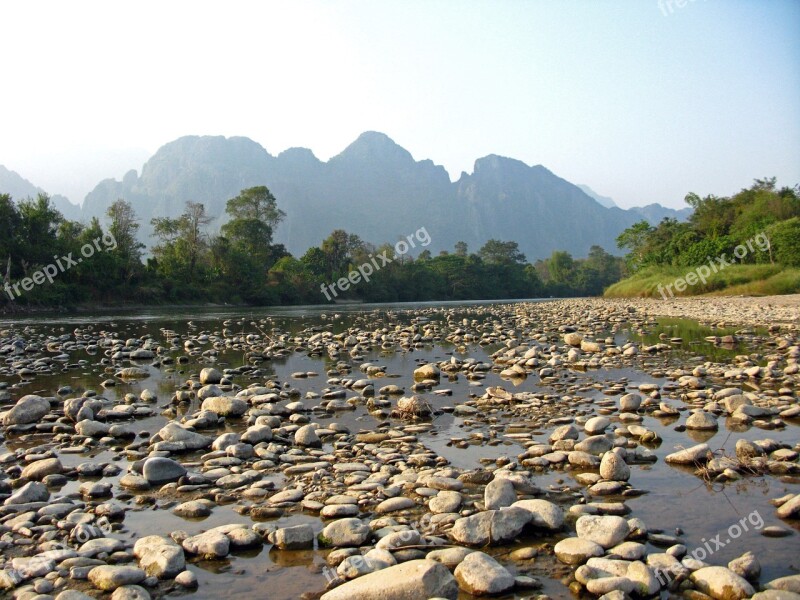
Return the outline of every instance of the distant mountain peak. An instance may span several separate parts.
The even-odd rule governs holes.
[[[363,133],[340,153],[332,158],[331,162],[358,160],[373,161],[377,159],[397,163],[413,163],[414,159],[408,151],[400,146],[386,134],[374,131],[368,131]]]
[[[590,197],[606,208],[614,208],[618,206],[612,198],[600,195],[587,185],[581,184],[577,185],[577,187]]]

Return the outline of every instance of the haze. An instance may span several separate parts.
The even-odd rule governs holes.
[[[5,61],[0,162],[47,190],[78,202],[101,179],[136,169],[163,144],[185,134],[243,135],[254,139],[274,154],[294,145],[311,148],[323,161],[341,151],[364,130],[384,131],[419,160],[428,158],[446,167],[452,179],[473,168],[475,158],[494,153],[542,165],[570,181],[587,184],[624,207],[655,202],[681,208],[686,192],[733,194],[757,177],[776,176],[784,186],[800,183],[800,3],[792,1],[676,1],[638,0],[607,2],[426,2],[417,2],[182,2],[11,2],[0,5],[0,18],[6,25],[0,44]]]

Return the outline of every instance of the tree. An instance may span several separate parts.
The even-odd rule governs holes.
[[[647,221],[643,220],[638,222],[626,229],[615,239],[619,248],[629,250],[628,260],[630,268],[634,271],[640,267],[644,259],[646,246],[653,229]]]
[[[570,253],[563,251],[554,251],[551,256],[548,262],[548,267],[551,281],[557,284],[568,284],[574,268],[574,261]]]
[[[466,242],[462,241],[457,241],[454,248],[456,256],[467,256],[468,252],[468,246]]]
[[[503,242],[495,239],[491,239],[478,251],[478,256],[487,263],[492,264],[503,264],[507,265],[516,264],[524,264],[526,261],[525,255],[519,251],[518,243],[513,241]]]
[[[352,257],[356,252],[363,251],[365,245],[361,239],[356,234],[348,234],[343,230],[339,229],[334,231],[322,242],[321,249],[326,258],[327,276],[330,281],[340,276],[347,274],[349,265]]]
[[[185,212],[176,219],[165,217],[155,218],[151,220],[154,230],[153,235],[161,241],[153,249],[155,263],[163,275],[169,278],[177,278],[187,283],[194,283],[200,266],[205,263],[208,257],[209,241],[204,228],[213,220],[206,213],[204,204],[187,201]]]
[[[258,186],[242,190],[239,195],[227,201],[226,212],[231,219],[220,229],[222,233],[230,240],[231,244],[253,260],[259,270],[267,271],[270,266],[273,233],[279,222],[285,217],[285,213],[278,208],[276,199],[266,186]]]
[[[63,217],[51,203],[48,194],[40,193],[35,200],[27,199],[19,203],[18,208],[20,219],[20,230],[18,235],[20,256],[19,260],[24,274],[28,274],[32,266],[37,265],[41,266],[51,263],[53,259],[53,255],[62,254],[62,246],[57,236],[58,227],[64,221]]]
[[[106,214],[110,221],[109,232],[116,242],[117,247],[114,251],[117,258],[118,267],[121,279],[128,284],[141,269],[142,250],[146,247],[137,238],[139,227],[138,219],[132,205],[123,199],[118,199],[108,209]]]

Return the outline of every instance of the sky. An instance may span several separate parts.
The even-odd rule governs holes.
[[[240,135],[252,138],[274,155],[290,147],[309,147],[323,161],[338,153],[365,131],[383,131],[419,160],[430,159],[446,168],[454,181],[486,154],[497,154],[544,166],[572,183],[585,184],[624,207],[658,202],[678,209],[687,193],[730,195],[749,185],[755,177],[777,176],[779,185],[800,184],[800,3],[796,0],[455,0],[203,1],[10,1],[0,4],[3,93],[0,100],[0,162],[53,194],[61,192],[77,203],[99,180],[137,169],[162,145],[184,135]]]

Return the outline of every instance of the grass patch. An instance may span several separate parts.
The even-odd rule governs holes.
[[[630,277],[610,286],[604,293],[604,297],[661,297],[660,286],[669,298],[667,286],[671,285],[674,296],[717,295],[780,295],[800,292],[800,269],[785,267],[778,265],[731,265],[726,268],[710,275],[704,283],[699,281],[694,285],[688,285],[681,293],[674,288],[675,280],[684,279],[688,274],[696,272],[694,267],[649,267]]]

